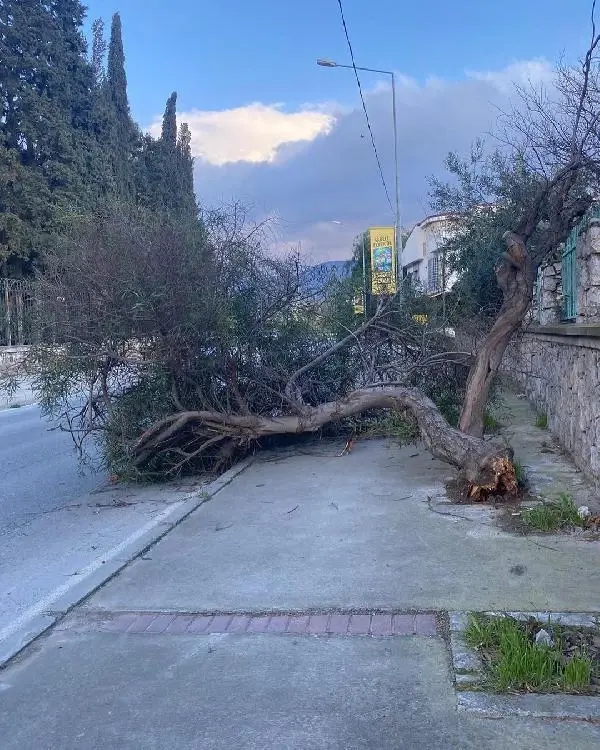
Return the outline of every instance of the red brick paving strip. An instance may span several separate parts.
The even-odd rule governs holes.
[[[371,634],[374,636],[385,636],[392,635],[392,615],[388,614],[374,614],[371,619]]]
[[[175,614],[160,614],[153,620],[147,628],[145,632],[159,634],[164,632],[168,626],[175,618]]]
[[[348,631],[350,616],[346,614],[345,615],[339,614],[331,614],[327,632],[331,634],[342,635],[346,635]]]
[[[130,625],[137,619],[138,615],[136,614],[121,614],[116,616],[112,619],[102,623],[101,630],[108,632],[125,632]]]
[[[232,619],[232,615],[218,615],[213,618],[206,631],[208,633],[222,633],[226,632],[229,625]]]
[[[371,616],[362,614],[352,614],[350,622],[350,634],[355,635],[368,635],[370,632],[370,626]]]
[[[306,633],[307,627],[310,619],[310,615],[301,615],[299,616],[292,616],[290,619],[287,630],[288,633],[298,634],[302,634]]]
[[[437,635],[437,630],[435,615],[431,614],[417,614],[415,617],[415,633],[421,635]]]
[[[246,632],[246,630],[252,618],[246,615],[237,615],[232,618],[228,628],[227,632],[234,633],[242,633]]]
[[[132,623],[126,628],[126,632],[131,633],[141,633],[145,631],[152,622],[159,615],[156,613],[152,614],[142,614],[138,615]]]
[[[285,632],[288,625],[289,616],[272,616],[269,623],[267,628],[267,632],[272,633],[270,632],[278,633]]]
[[[200,634],[205,632],[209,624],[213,618],[212,616],[196,616],[193,620],[188,627],[187,632],[191,633]]]
[[[433,636],[437,634],[436,616],[430,613],[406,614],[402,613],[346,614],[341,613],[302,615],[253,615],[249,614],[225,615],[198,615],[154,612],[156,613],[121,613],[106,621],[99,623],[90,623],[90,629],[98,628],[104,632],[167,634],[256,633],[277,633],[327,635],[357,635],[379,637],[405,635]]]
[[[181,634],[186,633],[188,627],[194,619],[194,615],[177,615],[171,623],[169,624],[164,632],[168,634]]]
[[[411,614],[394,614],[392,620],[392,631],[394,635],[411,635],[415,632],[415,628],[414,624],[415,616]]]
[[[253,633],[261,633],[265,632],[269,623],[270,617],[268,616],[261,616],[257,617],[252,617],[248,626],[246,632]]]
[[[324,615],[311,615],[307,631],[310,634],[323,634],[327,632],[327,628],[330,617],[331,616],[326,614]]]

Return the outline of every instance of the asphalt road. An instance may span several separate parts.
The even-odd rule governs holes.
[[[192,484],[166,487],[111,486],[104,475],[96,473],[81,473],[71,438],[67,433],[56,430],[42,418],[39,408],[35,405],[0,411],[0,651],[4,641],[24,628],[35,615],[53,609],[52,604],[71,584],[79,584],[90,567],[101,564],[119,547],[142,528],[155,520],[158,524],[167,505],[178,502],[193,488]]]

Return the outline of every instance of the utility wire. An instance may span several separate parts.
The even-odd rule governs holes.
[[[394,210],[384,175],[381,163],[375,142],[374,136],[369,117],[355,60],[352,46],[345,18],[343,7],[342,0],[337,0],[339,8],[342,23],[346,39],[355,76],[370,137],[381,180],[386,196],[389,205],[392,213]]]

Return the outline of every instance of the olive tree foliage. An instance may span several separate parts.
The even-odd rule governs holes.
[[[291,408],[284,387],[292,373],[324,352],[339,333],[338,316],[317,303],[314,292],[302,290],[303,270],[297,257],[273,258],[263,248],[263,226],[252,226],[244,209],[236,205],[203,214],[202,221],[178,222],[131,207],[113,206],[91,215],[71,217],[54,249],[48,256],[46,272],[37,281],[38,340],[27,363],[38,373],[37,383],[45,409],[72,431],[79,443],[83,437],[99,437],[110,467],[119,474],[137,466],[148,474],[176,473],[227,457],[223,439],[194,454],[202,442],[191,430],[147,460],[136,462],[130,447],[144,431],[174,411],[211,410],[226,413],[280,415]],[[343,352],[314,366],[294,386],[308,405],[326,401],[349,388],[354,377]]]
[[[434,184],[434,191],[443,202],[467,213],[464,239],[481,261],[481,242],[478,238],[482,216],[488,219],[486,230],[498,233],[503,224],[508,227],[502,236],[506,249],[497,248],[493,274],[502,297],[491,301],[497,310],[485,336],[478,344],[459,421],[460,431],[482,437],[486,405],[507,346],[526,320],[532,303],[535,280],[540,265],[551,260],[572,229],[586,213],[598,194],[600,171],[600,61],[598,54],[600,35],[595,27],[595,0],[592,4],[590,43],[581,61],[573,66],[559,64],[550,87],[517,87],[518,105],[501,117],[504,128],[499,135],[502,148],[494,158],[499,162],[496,179],[489,180],[489,169],[478,170],[476,165],[451,159],[456,189]],[[485,277],[485,261],[479,265]]]
[[[492,150],[479,138],[473,145],[466,158],[450,152],[445,161],[447,179],[430,178],[430,195],[432,208],[439,213],[451,213],[456,231],[439,250],[444,253],[449,272],[456,272],[457,280],[452,290],[451,303],[448,307],[451,322],[463,327],[476,316],[482,333],[488,329],[501,307],[504,295],[496,280],[495,270],[504,249],[503,235],[517,223],[523,206],[538,186],[538,181],[519,154],[502,152],[499,148]]]
[[[424,393],[438,377],[448,379],[450,372],[466,374],[464,353],[450,351],[444,331],[424,328],[407,313],[406,299],[380,298],[370,316],[355,316],[352,307],[352,281],[332,281],[326,289],[305,281],[310,276],[295,253],[282,258],[267,252],[264,225],[254,225],[238,204],[203,214],[200,221],[173,221],[131,206],[111,205],[91,214],[70,217],[48,258],[45,273],[37,279],[35,315],[38,337],[26,365],[37,373],[37,386],[44,410],[69,430],[82,450],[88,440],[96,440],[108,469],[120,476],[170,477],[181,473],[221,469],[237,457],[285,435],[341,430],[348,437],[357,429],[356,417],[364,421],[381,408],[409,414],[436,453],[458,466],[474,451],[468,440],[443,432],[448,423]],[[460,441],[460,451],[455,455],[452,439]]]

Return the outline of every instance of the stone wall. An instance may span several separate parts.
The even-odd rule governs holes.
[[[528,397],[539,412],[547,415],[549,428],[571,454],[581,469],[600,481],[600,220],[591,218],[586,229],[578,238],[576,252],[577,268],[576,275],[577,319],[571,323],[561,323],[563,298],[560,262],[547,266],[542,273],[538,289],[537,309],[533,317],[537,322],[528,326],[525,332],[507,355],[507,369],[522,385]]]
[[[572,455],[579,467],[600,481],[600,326],[565,325],[555,326],[531,326],[523,336],[513,353],[511,370],[538,411],[547,415],[548,427]]]

